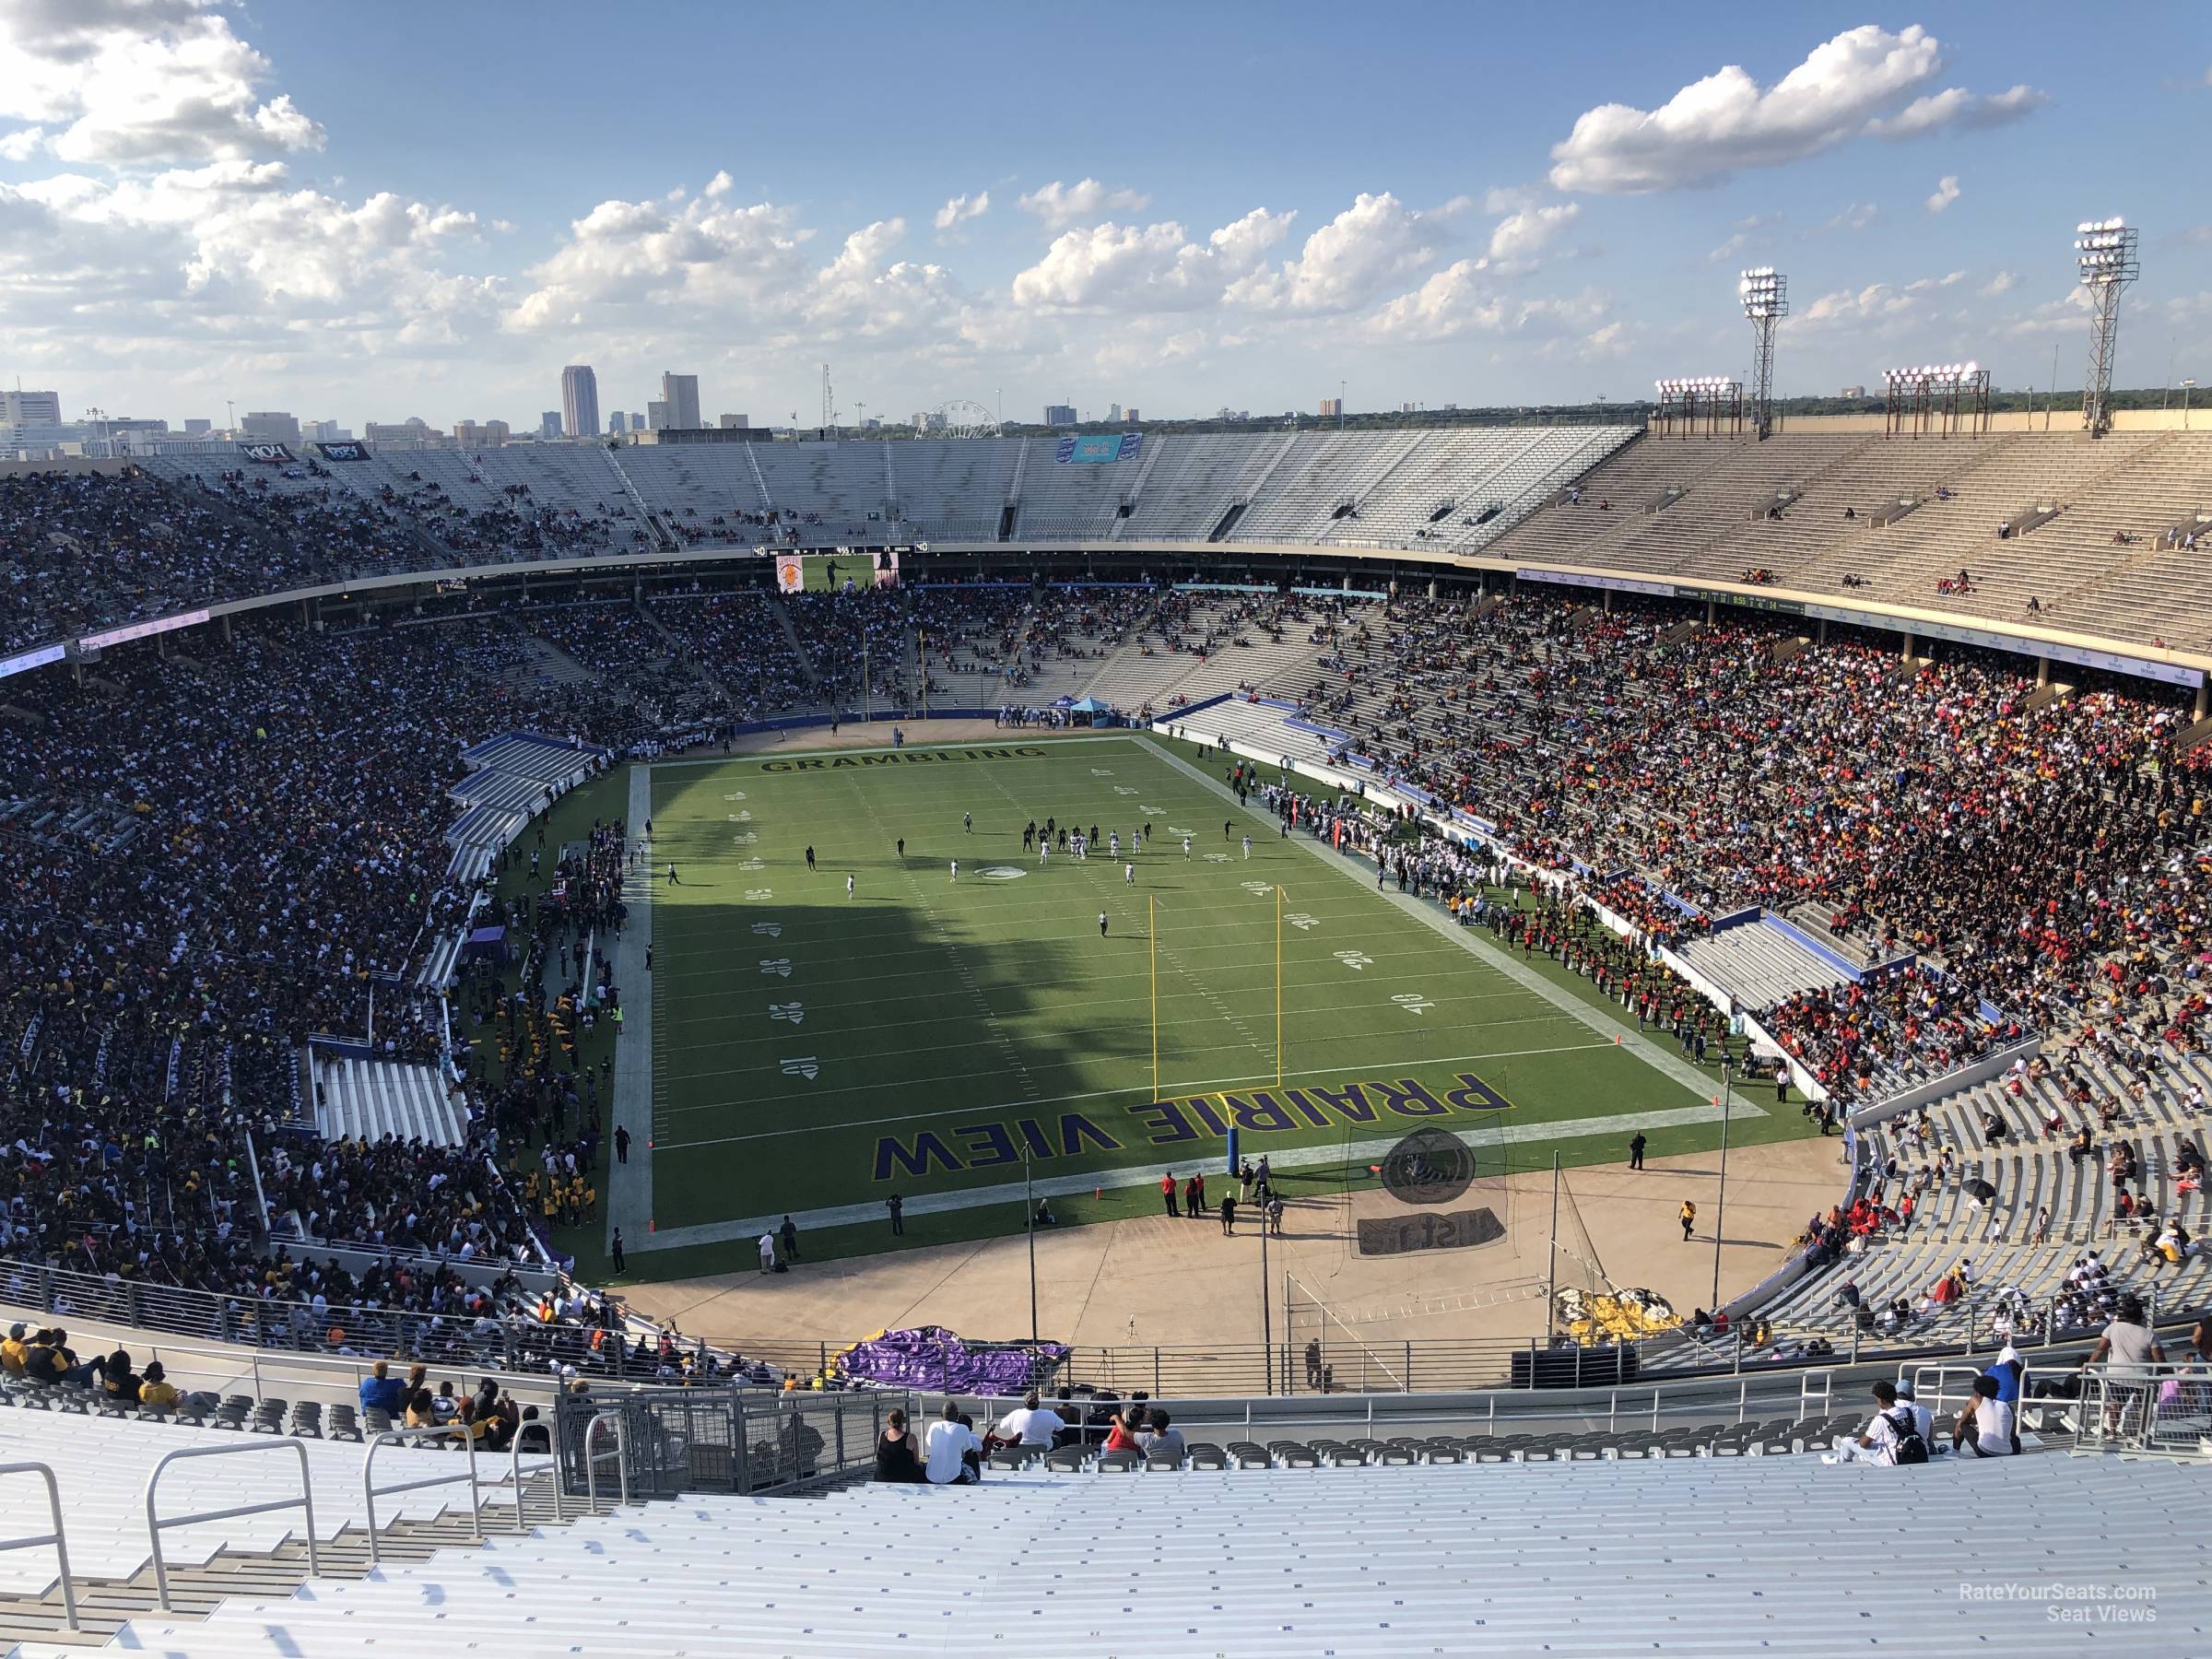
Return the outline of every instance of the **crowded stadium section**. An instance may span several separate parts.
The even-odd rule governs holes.
[[[1407,1512],[1491,1463],[1888,1455],[1890,1430],[1833,1390],[2014,1354],[2006,1414],[2082,1358],[2205,1359],[2203,1225],[2206,616],[2183,577],[2212,481],[2205,441],[2181,429],[1919,441],[1801,425],[1761,444],[1600,428],[1147,438],[1135,455],[1058,477],[1054,447],[1023,439],[605,450],[18,468],[0,479],[9,570],[0,824],[13,858],[1,929],[6,1367],[21,1458],[94,1431],[119,1468],[264,1437],[303,1444],[334,1574],[365,1567],[339,1490],[389,1425],[502,1453],[499,1490],[395,1514],[418,1594],[473,1607],[502,1572],[559,1575],[597,1525],[654,1525],[586,1490],[667,1465],[738,1482],[700,1527],[791,1526],[742,1472],[764,1455],[792,1488],[862,1472],[812,1457],[804,1411],[849,1398],[873,1341],[698,1343],[627,1307],[633,1286],[1148,1214],[1204,1219],[1233,1194],[1257,1230],[1404,1175],[1452,1188],[1416,1214],[1515,1220],[1480,1184],[1526,1171],[1806,1139],[1834,1146],[1832,1191],[1759,1281],[1667,1301],[1628,1260],[1557,1252],[1547,1337],[1379,1365],[1366,1337],[1289,1329],[1213,1391],[1300,1395],[1317,1415],[1280,1440],[1194,1421],[1185,1478],[1338,1479],[1314,1464],[1375,1465],[1348,1502]],[[79,1630],[194,1652],[339,1651],[352,1594],[249,1605],[194,1558],[194,1635],[166,1625],[119,1517],[69,1520],[102,1610]],[[2140,1385],[2091,1370],[2023,1443],[2182,1447],[2200,1412],[2194,1372]],[[1560,1388],[1572,1429],[1501,1424],[1485,1391],[1398,1440],[1326,1418],[1330,1402],[1424,1375],[1465,1390]],[[1499,1536],[1489,1503],[1693,1504],[1721,1475],[1656,1466],[1451,1496],[1458,1548]],[[2098,1464],[2040,1456],[2012,1475],[1953,1469],[1914,1509],[2100,1500]],[[753,1425],[579,1418],[571,1392],[718,1383],[781,1416]],[[1041,1540],[1127,1459],[1077,1444],[1075,1462],[991,1470]],[[1130,1377],[1128,1356],[1057,1343],[1049,1307],[1011,1375],[1088,1404]],[[11,1637],[65,1637],[56,1580],[27,1572],[2,1610]],[[1307,1635],[1386,1652],[1371,1600],[1322,1598]],[[279,1598],[301,1577],[302,1531],[236,1534]],[[201,1495],[223,1514],[286,1499],[273,1457]],[[1779,1524],[1804,1494],[1746,1464],[1741,1501]],[[372,1358],[438,1369],[371,1405]],[[528,1463],[530,1411],[559,1420],[558,1472]],[[904,1525],[885,1494],[851,1495],[870,1526]],[[854,1444],[893,1443],[877,1389]],[[529,1535],[475,1555],[477,1518]],[[818,1646],[896,1634],[863,1618]],[[1463,1584],[1437,1618],[1485,1617]],[[1937,1441],[1982,1408],[1958,1392]],[[1563,1235],[1520,1224],[1534,1258]]]

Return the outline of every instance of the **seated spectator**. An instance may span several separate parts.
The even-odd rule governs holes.
[[[388,1362],[379,1359],[373,1363],[370,1376],[362,1380],[357,1390],[361,1412],[378,1410],[396,1419],[404,1411],[406,1403],[404,1386],[400,1381],[390,1377]]]
[[[147,1364],[137,1393],[138,1403],[146,1409],[157,1411],[175,1411],[182,1401],[180,1392],[167,1381],[164,1364],[157,1360]]]
[[[1823,1464],[1863,1462],[1883,1466],[1926,1463],[1929,1450],[1913,1409],[1900,1410],[1898,1387],[1884,1379],[1871,1385],[1877,1409],[1860,1436],[1855,1438],[1839,1437],[1831,1453],[1822,1454]]]
[[[6,1337],[0,1341],[0,1373],[19,1378],[24,1375],[27,1348],[25,1325],[20,1323],[10,1324]]]
[[[971,1460],[981,1453],[981,1442],[971,1428],[964,1423],[956,1402],[947,1400],[940,1419],[931,1424],[924,1441],[925,1477],[932,1484],[973,1484],[979,1477]]]
[[[125,1403],[136,1402],[142,1379],[135,1371],[131,1355],[124,1348],[119,1347],[101,1361],[101,1389],[108,1398]]]
[[[1021,1406],[1007,1413],[994,1428],[992,1438],[999,1444],[1028,1446],[1047,1449],[1052,1447],[1067,1424],[1058,1413],[1041,1406],[1039,1394],[1033,1390],[1024,1396]]]
[[[875,1481],[888,1483],[922,1483],[926,1477],[917,1456],[914,1438],[909,1428],[907,1415],[903,1409],[894,1408],[888,1415],[886,1428],[877,1442]]]
[[[404,1426],[409,1429],[431,1428],[439,1426],[434,1406],[434,1398],[428,1389],[418,1389],[406,1398]]]
[[[1157,1454],[1171,1456],[1179,1465],[1185,1455],[1185,1443],[1181,1431],[1172,1428],[1169,1413],[1161,1407],[1151,1407],[1146,1427],[1138,1431],[1135,1438],[1148,1457]]]
[[[1955,1426],[1952,1440],[1953,1451],[1967,1449],[1983,1458],[2011,1455],[2018,1450],[2012,1406],[1999,1397],[2000,1384],[1994,1377],[1985,1373],[1973,1380],[1973,1404],[1960,1415]]]

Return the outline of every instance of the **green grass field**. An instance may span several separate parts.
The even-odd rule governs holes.
[[[1383,1146],[1426,1124],[1490,1135],[1515,1169],[1621,1156],[1626,1116],[1703,1107],[1708,1097],[1668,1077],[1374,888],[1371,866],[1322,854],[1301,831],[1288,840],[1166,757],[1179,747],[1140,737],[1018,742],[1006,741],[847,755],[797,753],[657,767],[652,779],[655,869],[677,863],[682,885],[653,887],[652,1208],[656,1230],[703,1233],[739,1218],[860,1206],[814,1222],[818,1254],[849,1223],[854,1247],[884,1248],[883,1197],[974,1192],[975,1212],[910,1222],[911,1243],[1018,1228],[1021,1209],[983,1190],[1021,1182],[1025,1151],[1038,1180],[1083,1189],[1057,1206],[1071,1220],[1157,1208],[1157,1194],[1112,1173],[1221,1167],[1231,1124],[1247,1157],[1267,1152],[1311,1181],[1359,1181]],[[1031,818],[1100,827],[1100,847],[1086,861],[1021,852],[1021,827]],[[1717,1125],[1688,1122],[1649,1130],[1655,1153],[1713,1145]],[[1738,1141],[1800,1133],[1794,1111],[1736,1122]],[[1546,982],[1590,1008],[1588,987],[1539,961]],[[1106,831],[1122,835],[1124,860],[1105,853]],[[1139,825],[1150,832],[1133,860],[1126,848]]]

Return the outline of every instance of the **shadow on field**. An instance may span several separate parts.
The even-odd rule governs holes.
[[[655,906],[655,1208],[663,1228],[923,1194],[1022,1180],[1025,1152],[1039,1180],[1166,1155],[1170,1162],[1218,1161],[1221,1143],[1199,1131],[1181,1145],[1154,1148],[1157,1124],[1132,1110],[1149,1106],[1150,1036],[1145,1003],[1084,993],[1101,951],[1127,957],[1142,973],[1145,937],[1097,934],[1095,893],[1071,897],[1068,937],[980,940],[951,921],[949,934],[915,902],[914,889],[896,869],[862,868],[853,899],[843,897],[843,872],[773,869],[753,877],[704,865],[684,879],[682,905]],[[783,897],[795,885],[821,889],[800,903]]]

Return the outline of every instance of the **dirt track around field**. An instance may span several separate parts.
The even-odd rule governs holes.
[[[1265,1286],[1255,1218],[1240,1218],[1235,1239],[1224,1238],[1218,1220],[1150,1217],[1038,1232],[1036,1246],[1040,1331],[1047,1338],[1078,1345],[1168,1347],[1257,1344],[1262,1338],[1262,1296],[1270,1296],[1279,1323],[1287,1273],[1372,1345],[1448,1337],[1523,1338],[1544,1332],[1552,1185],[1548,1171],[1534,1171],[1430,1210],[1407,1206],[1381,1191],[1289,1200],[1282,1239],[1271,1241]],[[802,1258],[786,1276],[747,1272],[631,1287],[625,1293],[637,1311],[731,1346],[852,1340],[885,1328],[939,1324],[973,1339],[1029,1335],[1028,1240],[1014,1236],[810,1265]],[[1564,1180],[1597,1254],[1614,1283],[1656,1289],[1685,1314],[1712,1301],[1719,1154],[1709,1151],[1652,1162],[1641,1173],[1618,1164],[1569,1170]],[[1722,1300],[1748,1288],[1775,1269],[1809,1217],[1836,1202],[1844,1185],[1839,1139],[1807,1139],[1731,1150],[1724,1238],[1720,1252]],[[1362,1218],[1419,1224],[1422,1215],[1489,1207],[1507,1227],[1504,1239],[1471,1249],[1360,1255],[1356,1226]],[[1686,1197],[1699,1206],[1694,1239],[1685,1244],[1677,1214]],[[1559,1283],[1580,1283],[1572,1263],[1561,1255]]]

